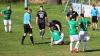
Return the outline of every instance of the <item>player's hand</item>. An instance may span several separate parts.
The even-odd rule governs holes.
[[[30,26],[31,29],[34,27]]]

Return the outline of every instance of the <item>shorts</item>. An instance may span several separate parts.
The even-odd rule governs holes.
[[[24,33],[28,33],[32,34],[32,30],[29,25],[30,24],[24,24]]]
[[[79,36],[77,35],[70,35],[70,40],[71,42],[78,41],[79,41]]]
[[[4,25],[11,25],[12,24],[11,20],[4,20]]]
[[[40,30],[45,29],[45,23],[38,23],[39,28]]]
[[[97,16],[92,16],[92,23],[98,23],[98,21]]]
[[[82,38],[85,42],[86,41],[88,36],[87,35],[87,31],[80,31],[79,34],[79,39],[81,42]]]

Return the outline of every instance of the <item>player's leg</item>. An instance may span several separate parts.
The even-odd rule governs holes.
[[[85,32],[84,35],[84,46],[83,51],[86,51],[86,47],[87,37],[87,32]]]
[[[45,33],[45,23],[43,23],[41,29],[42,27],[41,36],[43,37]]]
[[[5,32],[8,32],[7,28],[8,29],[7,25],[8,27],[8,21],[6,20],[4,20]]]
[[[32,29],[31,28],[29,29],[30,37],[31,42],[34,46],[34,42],[32,33]]]
[[[79,36],[77,35],[73,36],[75,37],[76,45],[75,43],[75,48],[76,50],[74,51],[78,52],[79,50],[79,44],[80,44],[79,40]]]
[[[22,46],[24,44],[24,40],[28,32],[27,26],[25,24],[24,26],[24,35],[22,37],[21,42]]]
[[[41,38],[42,36],[42,24],[38,23],[38,25],[40,32],[39,31]]]
[[[45,23],[41,23],[43,24],[39,24],[40,34],[41,38],[43,39],[43,38],[45,31]]]
[[[12,23],[10,19],[8,22],[9,22],[9,27],[8,25],[9,29],[9,32],[11,32]]]
[[[95,30],[95,26],[94,22],[95,22],[94,16],[92,16],[92,29]]]
[[[73,45],[74,41],[73,36],[72,34],[70,37],[70,52],[73,52]]]

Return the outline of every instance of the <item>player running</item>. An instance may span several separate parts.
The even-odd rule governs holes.
[[[43,10],[43,6],[40,6],[40,10],[37,12],[36,21],[36,25],[37,23],[40,30],[40,35],[42,39],[43,39],[43,38],[45,31],[45,21],[47,23],[48,22],[47,13]]]
[[[32,10],[30,9],[26,9],[26,13],[25,11],[23,20],[24,26],[24,35],[22,37],[21,44],[23,45],[24,44],[24,40],[27,34],[29,33],[31,42],[34,46],[33,36],[32,35],[32,31],[31,18],[31,14]]]
[[[11,24],[12,26],[11,20],[11,16],[12,12],[11,7],[9,4],[6,9],[3,9],[1,13],[4,17],[4,22],[5,28],[5,32],[11,32]]]
[[[86,18],[85,18],[83,14],[79,15],[81,16],[79,26],[80,24],[80,26],[79,39],[81,43],[82,38],[84,42],[84,47],[83,51],[87,50],[86,49],[86,42],[88,37],[87,30],[89,29],[87,29],[90,23],[90,21]]]
[[[75,52],[73,51],[78,52],[79,41],[78,32],[78,22],[76,21],[75,20],[73,16],[72,15],[72,19],[69,21],[68,22],[69,29],[70,37],[70,52],[72,53]],[[76,44],[74,48],[73,45],[76,40]]]
[[[51,20],[53,21],[49,22],[49,27],[51,34],[51,45],[61,44],[64,45],[64,35],[61,30],[62,28],[61,23],[60,22],[56,20]]]

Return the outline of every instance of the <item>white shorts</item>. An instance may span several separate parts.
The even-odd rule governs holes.
[[[79,41],[79,36],[77,35],[70,35],[70,40],[71,42],[78,41]]]
[[[80,31],[79,34],[79,40],[83,40],[81,39],[86,40],[87,40],[88,35],[87,37],[87,31]]]
[[[12,24],[11,20],[4,20],[4,25],[11,25]]]
[[[58,44],[64,41],[64,35],[65,34],[61,33],[61,39],[59,39],[59,40],[54,42],[54,44]]]

